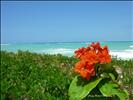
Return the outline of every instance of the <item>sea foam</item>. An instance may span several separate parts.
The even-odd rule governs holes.
[[[131,48],[133,48],[133,45],[128,46]]]
[[[109,53],[113,56],[117,56],[118,58],[125,59],[133,59],[133,50],[127,49],[128,50],[118,51],[112,51]]]
[[[42,53],[55,54],[65,54],[63,55],[71,54],[72,55],[74,51],[74,49],[60,48],[52,48],[54,49],[50,48],[52,49],[41,50]]]
[[[52,48],[48,49],[39,51],[42,53],[53,54],[60,54],[68,56],[72,55],[71,56],[75,55],[74,54],[74,51],[77,49],[60,48]],[[124,50],[114,50],[110,51],[110,55],[115,56],[119,57],[117,58],[126,59],[133,59],[133,49],[128,49]]]

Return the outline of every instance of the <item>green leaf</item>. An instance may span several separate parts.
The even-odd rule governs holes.
[[[103,79],[101,78],[95,79],[92,81],[91,81],[87,84],[83,86],[79,85],[77,85],[78,80],[78,76],[76,76],[73,80],[71,84],[70,83],[69,92],[70,100],[81,100],[87,96],[91,91],[93,89],[97,86],[97,84]]]
[[[109,75],[114,82],[115,78],[114,74],[110,73],[109,74]]]
[[[108,97],[109,96],[117,95],[120,99],[121,100],[126,100],[126,99],[128,96],[128,92],[125,91],[127,90],[123,90],[119,89],[118,85],[114,83],[105,83],[104,86],[103,84],[101,88],[100,86],[100,90],[103,95]]]

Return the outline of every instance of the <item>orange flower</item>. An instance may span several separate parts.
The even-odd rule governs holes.
[[[98,57],[101,59],[99,59],[100,63],[107,63],[111,62],[111,56],[109,55],[108,48],[107,46],[104,46],[102,51],[98,53]]]
[[[75,51],[76,56],[74,57],[80,58],[80,61],[75,64],[75,72],[79,73],[82,77],[89,80],[91,76],[95,76],[96,72],[95,74],[95,70],[94,68],[95,64],[100,63],[107,63],[111,62],[111,56],[109,55],[108,48],[109,47],[105,46],[103,48],[101,47],[99,42],[96,43],[92,42],[92,44],[86,48],[84,47],[81,48]]]
[[[100,43],[98,42],[96,43],[92,42],[91,46],[95,49],[99,49],[100,47]]]
[[[95,76],[95,73],[94,66],[90,65],[86,62],[82,60],[82,61],[77,62],[75,66],[75,72],[79,73],[82,77],[88,80],[89,78],[90,80],[90,76]]]
[[[81,70],[80,73],[82,77],[88,80],[90,79],[90,75],[87,71]]]
[[[76,72],[80,72],[82,68],[84,68],[86,66],[86,62],[84,61],[80,61],[76,63],[75,66],[75,70]]]
[[[93,65],[89,65],[88,63],[87,69],[91,76],[95,76],[95,70]]]
[[[87,49],[83,47],[75,51],[75,55],[76,53],[75,57],[78,58],[82,55],[83,55],[86,50]]]

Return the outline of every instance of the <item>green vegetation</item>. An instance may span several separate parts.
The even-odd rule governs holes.
[[[1,69],[0,67],[1,73],[1,84],[0,82],[1,88],[1,100],[67,100],[69,99],[68,94],[68,89],[71,82],[75,75],[73,71],[73,67],[74,65],[78,60],[73,57],[67,57],[59,54],[55,55],[31,53],[27,51],[19,51],[16,53],[1,51]],[[132,87],[133,81],[133,59],[131,60],[123,60],[115,58],[114,57],[110,65],[113,65],[119,73],[119,83],[125,86],[121,88],[127,88],[130,94],[130,98],[133,91],[133,85]]]

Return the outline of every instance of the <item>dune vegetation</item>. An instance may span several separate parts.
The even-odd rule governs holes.
[[[79,61],[79,60],[73,57],[70,57],[64,56],[60,54],[55,55],[43,54],[32,53],[27,51],[19,51],[16,53],[4,51],[1,51],[1,69],[0,67],[1,73],[1,84],[0,82],[1,88],[1,100],[68,100],[69,98],[68,93],[68,89],[70,84],[72,80],[75,76],[76,74],[73,70],[75,63]],[[119,73],[120,83],[124,86],[121,88],[126,88],[130,94],[129,99],[132,98],[133,92],[133,59],[127,60],[117,59],[117,57],[113,57],[111,62],[110,64],[116,68],[116,69]],[[92,91],[93,96],[96,92],[98,95],[99,91]],[[95,96],[90,100],[97,100]],[[90,98],[89,96],[84,99]],[[101,100],[104,100],[104,98],[101,98]]]

